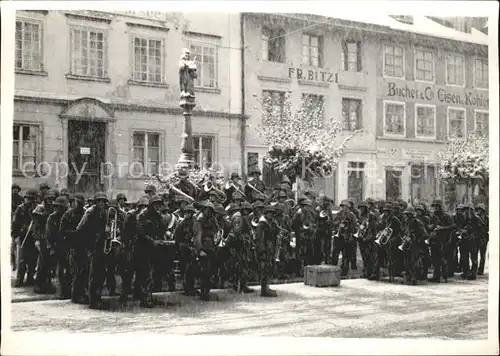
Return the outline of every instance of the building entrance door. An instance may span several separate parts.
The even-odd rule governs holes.
[[[386,168],[386,201],[394,201],[402,198],[402,171],[397,169],[391,168]]]
[[[104,190],[102,175],[103,165],[105,161],[106,123],[98,121],[90,121],[68,120],[68,164],[69,168],[68,181],[68,188],[70,192],[83,194],[87,197],[92,196],[98,191]]]

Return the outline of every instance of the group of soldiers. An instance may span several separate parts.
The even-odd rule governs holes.
[[[290,180],[286,176],[269,192],[261,178],[258,168],[250,172],[248,181],[243,185],[237,172],[221,187],[211,175],[196,183],[189,182],[187,170],[179,169],[175,184],[167,184],[158,193],[155,185],[147,184],[143,195],[137,202],[130,203],[122,192],[111,200],[102,191],[86,201],[83,195],[54,190],[44,183],[37,189],[28,189],[21,198],[19,185],[12,185],[12,264],[17,274],[15,286],[32,285],[36,294],[56,293],[60,299],[71,299],[74,303],[87,304],[93,309],[105,309],[110,306],[100,297],[105,284],[110,296],[117,295],[116,275],[121,277],[120,301],[126,303],[131,295],[143,307],[150,308],[154,306],[152,294],[162,290],[164,280],[172,292],[176,287],[176,273],[182,275],[183,294],[210,301],[210,290],[215,287],[224,288],[228,282],[234,290],[244,293],[254,292],[248,284],[255,276],[260,281],[262,297],[275,297],[277,293],[269,288],[269,280],[273,277],[302,276],[304,266],[323,264],[337,265],[342,254],[341,273],[346,276],[350,268],[356,271],[358,245],[363,262],[363,277],[379,281],[382,267],[388,267],[390,278],[404,275],[408,284],[416,284],[418,280],[425,280],[432,265],[434,274],[430,281],[445,281],[457,271],[463,272],[462,278],[473,279],[484,272],[484,261],[488,239],[488,217],[484,205],[459,204],[453,217],[444,211],[442,202],[436,199],[431,206],[432,212],[424,204],[413,207],[402,201],[384,202],[367,199],[356,206],[353,200],[342,200],[339,210],[335,212],[332,199],[324,195],[317,197],[308,190],[296,201]],[[56,288],[52,282],[53,276],[57,278]],[[478,268],[478,253],[482,259]]]

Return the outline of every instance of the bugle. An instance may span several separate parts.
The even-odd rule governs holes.
[[[107,211],[106,218],[106,237],[104,243],[104,254],[109,254],[116,245],[120,246],[122,245],[121,241],[117,238],[118,213],[117,209],[113,207],[109,207]]]
[[[154,175],[159,182],[164,185],[169,192],[171,190],[175,193],[184,197],[190,201],[192,203],[196,202],[195,201],[195,199],[187,194],[183,192],[179,189],[173,186],[172,184],[162,181],[158,175]],[[191,181],[190,184],[192,184]]]
[[[378,233],[376,237],[375,243],[380,246],[382,246],[386,245],[389,241],[392,235],[393,231],[390,227],[386,227],[386,228]]]

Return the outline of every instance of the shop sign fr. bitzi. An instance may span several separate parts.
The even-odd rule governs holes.
[[[406,99],[410,99],[430,101],[437,99],[439,101],[443,103],[488,108],[489,104],[488,94],[479,94],[468,91],[465,91],[464,94],[460,94],[449,92],[445,89],[441,88],[436,91],[430,86],[420,89],[411,88],[406,84],[403,86],[398,86],[393,82],[389,82],[387,96],[392,97],[398,97]]]
[[[296,77],[297,80],[318,81],[328,83],[335,83],[335,73],[331,72],[315,70],[304,70],[300,68],[295,68],[289,67],[289,78]]]

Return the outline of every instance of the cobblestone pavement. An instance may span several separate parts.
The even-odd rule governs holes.
[[[279,294],[278,298],[261,298],[258,293],[243,295],[230,291],[215,291],[219,301],[202,302],[195,298],[182,296],[178,293],[163,293],[161,297],[168,306],[146,310],[131,306],[110,311],[95,311],[81,305],[72,304],[68,301],[42,301],[12,304],[12,331],[61,331],[92,333],[122,333],[139,332],[193,335],[310,336],[352,338],[417,338],[478,340],[487,339],[488,279],[485,275],[476,281],[463,281],[456,278],[448,284],[433,284],[413,286],[368,281],[364,279],[343,280],[339,288],[313,288],[300,283],[277,285],[273,287]]]

